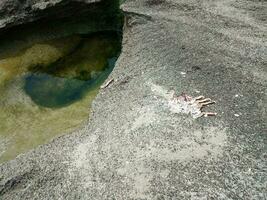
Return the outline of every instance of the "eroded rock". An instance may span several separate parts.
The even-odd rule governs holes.
[[[69,11],[72,10],[77,9],[77,7],[82,8],[81,12],[87,9],[93,4],[102,1],[100,0],[44,0],[2,0],[0,3],[0,29],[7,28],[16,25],[23,24],[44,18],[51,17],[55,18],[60,17],[64,17],[70,15],[75,15],[75,13]]]

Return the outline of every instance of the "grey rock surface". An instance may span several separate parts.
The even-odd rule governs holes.
[[[116,80],[108,87],[101,90],[94,102],[90,118],[84,127],[74,133],[58,138],[53,141],[0,166],[0,199],[180,199],[266,199],[266,110],[267,51],[266,46],[266,5],[265,1],[225,0],[162,0],[132,1],[128,0],[121,7],[126,14],[123,37],[123,50],[110,77]],[[216,111],[218,116],[194,119],[189,115],[173,113],[168,107],[167,99],[163,98],[169,89],[173,89],[178,93],[184,92],[193,96],[204,95],[215,100],[216,104],[209,107],[208,111]]]
[[[93,3],[99,2],[102,0],[0,0],[0,29],[7,28],[13,26],[30,22],[40,19],[48,17],[63,17],[67,14],[74,13],[69,11],[69,9],[74,8],[79,4],[79,6],[85,8],[89,5]]]

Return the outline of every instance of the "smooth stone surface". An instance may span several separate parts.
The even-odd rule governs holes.
[[[266,127],[266,72],[266,5],[261,1],[249,1],[189,0],[180,1],[170,0],[148,1],[140,0],[132,1],[128,0],[122,5],[122,9],[128,13],[124,28],[123,43],[123,50],[110,77],[116,79],[111,85],[100,92],[93,104],[90,120],[84,127],[76,132],[53,141],[0,166],[0,191],[1,199],[148,199],[266,199]],[[215,100],[216,104],[205,109],[219,113],[216,117],[193,119],[187,115],[172,113],[166,106],[166,101],[156,95],[155,90],[150,87],[154,84],[159,91],[166,91],[172,88],[178,93],[184,92],[193,96],[204,95]]]

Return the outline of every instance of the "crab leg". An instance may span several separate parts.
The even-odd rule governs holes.
[[[210,101],[208,102],[200,103],[201,107],[204,106],[215,103],[216,102]]]
[[[196,101],[199,103],[210,102],[212,100],[209,98],[204,98],[206,99],[198,100]]]
[[[206,98],[203,96],[199,96],[194,98],[193,98],[190,104],[192,104],[196,102],[201,101],[199,100]]]
[[[216,116],[217,114],[218,113],[210,112],[203,112],[204,117],[212,116]]]
[[[195,97],[194,100],[200,100],[206,97],[202,96],[197,96],[199,97]]]

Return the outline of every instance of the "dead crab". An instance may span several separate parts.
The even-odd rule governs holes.
[[[180,113],[192,114],[193,118],[197,118],[202,116],[206,117],[209,116],[213,116],[217,115],[217,113],[211,112],[202,112],[202,108],[208,105],[216,103],[209,98],[205,98],[204,96],[192,97],[183,93],[181,95],[177,96],[173,90],[171,91],[170,92],[170,99],[169,104],[170,108],[173,112]]]

